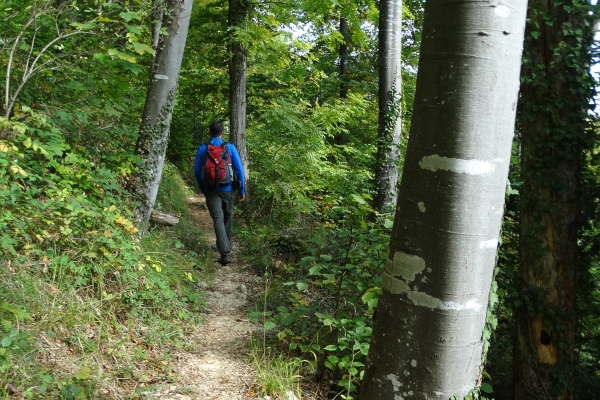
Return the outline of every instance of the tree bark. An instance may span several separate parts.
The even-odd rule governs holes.
[[[350,36],[348,26],[348,20],[344,17],[340,17],[340,22],[339,29],[341,34],[343,38],[343,42],[340,46],[339,50],[340,64],[339,66],[340,70],[340,99],[347,99],[348,87],[348,71],[349,67],[348,52],[348,44],[350,40]]]
[[[230,142],[236,146],[244,167],[245,183],[246,196],[249,192],[249,156],[246,141],[246,111],[247,99],[246,86],[247,56],[245,47],[235,35],[235,29],[245,29],[250,10],[251,3],[247,0],[229,0],[229,15],[228,22],[232,35],[230,38],[230,47],[231,57],[229,63],[230,89],[230,97],[229,101],[230,105]]]
[[[574,399],[576,357],[575,347],[576,317],[575,308],[577,273],[579,267],[578,252],[578,232],[582,225],[582,210],[581,171],[586,162],[585,153],[593,148],[593,135],[588,122],[593,83],[589,76],[590,52],[594,34],[587,10],[573,6],[590,4],[583,0],[562,1],[548,0],[530,0],[522,79],[522,92],[519,104],[518,128],[521,135],[521,175],[523,182],[521,190],[520,235],[520,300],[522,304],[517,310],[517,341],[515,355],[515,399]]]
[[[377,193],[374,200],[374,208],[379,211],[385,211],[390,210],[396,204],[398,175],[399,145],[401,138],[401,106],[400,102],[401,88],[401,38],[402,16],[402,0],[381,0],[380,5],[379,28],[379,48],[378,52],[379,72],[378,100],[379,104],[378,129],[379,140],[376,161],[376,173]]]
[[[487,0],[439,1],[425,2],[425,16],[413,119],[390,245],[364,378],[359,399],[396,400],[400,398],[448,398],[454,395],[463,398],[480,384],[484,344],[483,333],[503,210],[504,196],[512,146],[526,10],[526,0],[491,2]]]
[[[163,169],[170,125],[177,90],[177,86],[187,35],[192,8],[193,0],[166,0],[166,7],[168,11],[164,15],[162,26],[167,27],[168,35],[161,38],[155,60],[154,73],[149,83],[136,150],[141,160],[138,171],[138,178],[134,189],[140,204],[136,210],[136,219],[138,223],[147,223],[154,205]]]

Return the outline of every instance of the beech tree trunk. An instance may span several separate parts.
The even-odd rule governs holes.
[[[348,71],[349,67],[348,54],[348,44],[350,40],[348,25],[348,20],[344,17],[340,17],[340,22],[339,29],[342,36],[344,40],[339,49],[340,65],[340,99],[347,99],[348,85]]]
[[[236,146],[244,167],[245,183],[246,194],[248,195],[249,191],[249,156],[246,141],[246,109],[247,101],[246,84],[247,56],[245,47],[233,33],[230,39],[230,47],[231,57],[229,63],[230,89],[230,96],[229,100],[230,108],[230,142]],[[230,28],[233,32],[237,29],[245,29],[251,5],[249,0],[229,0],[229,16],[228,23]]]
[[[178,79],[183,56],[192,8],[193,0],[166,0],[165,5],[167,11],[164,15],[162,25],[167,28],[168,36],[161,36],[153,68],[154,74],[150,80],[138,140],[136,146],[136,153],[140,155],[141,161],[138,172],[138,180],[134,189],[141,204],[136,210],[136,219],[138,223],[144,223],[148,221],[155,201],[163,169],[170,125],[177,89]]]
[[[394,400],[412,398],[447,399],[455,395],[462,399],[480,384],[484,342],[483,334],[499,235],[514,127],[526,10],[526,0],[506,0],[499,2],[484,0],[434,1],[426,1],[423,35],[412,124],[390,245],[364,378],[360,393],[360,400]]]
[[[374,208],[380,211],[389,210],[395,205],[397,196],[399,145],[401,138],[401,106],[400,102],[401,86],[401,38],[402,16],[402,0],[380,0],[379,29],[379,48],[378,52],[379,64],[379,76],[378,99],[379,105],[378,128],[379,141],[377,155],[377,169],[376,173],[377,193],[374,200]]]
[[[517,310],[518,337],[515,354],[515,399],[574,399],[576,355],[574,341],[576,330],[576,285],[579,266],[578,253],[578,235],[582,222],[581,171],[586,162],[585,153],[593,149],[594,137],[588,122],[593,83],[589,76],[590,52],[594,34],[588,10],[573,6],[590,4],[584,0],[559,1],[553,0],[530,0],[518,124],[521,140],[521,175],[523,182],[521,189],[520,235],[521,305]]]

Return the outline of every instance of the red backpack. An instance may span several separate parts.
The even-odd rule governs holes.
[[[229,185],[234,182],[233,171],[227,144],[226,142],[219,146],[208,144],[206,144],[207,148],[204,156],[203,165],[201,171],[201,179],[203,184],[210,187],[215,187]]]

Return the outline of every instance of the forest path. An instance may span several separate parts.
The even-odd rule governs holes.
[[[181,350],[173,355],[179,378],[177,384],[179,394],[166,394],[162,400],[237,400],[248,399],[251,395],[255,374],[249,355],[248,343],[256,327],[247,317],[244,308],[247,303],[248,290],[256,287],[260,280],[257,276],[245,270],[240,260],[239,244],[235,243],[232,252],[232,263],[226,266],[219,266],[211,284],[198,284],[207,291],[206,302],[207,308],[205,312],[203,324],[188,338],[192,345],[190,350]],[[215,237],[211,219],[203,195],[189,199],[189,208],[192,220],[205,232],[209,246],[215,246]],[[215,259],[219,255],[215,251]]]

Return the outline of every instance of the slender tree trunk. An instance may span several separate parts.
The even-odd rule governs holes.
[[[515,399],[573,399],[576,359],[574,339],[576,330],[575,306],[577,273],[579,267],[578,252],[578,233],[582,223],[581,171],[586,162],[585,153],[593,148],[593,135],[587,122],[593,83],[587,71],[590,61],[590,52],[594,34],[588,11],[573,6],[590,4],[585,0],[558,1],[554,0],[530,0],[518,124],[521,135],[521,174],[522,178],[520,235],[521,305],[517,311],[518,338],[515,356]]]
[[[150,79],[138,140],[136,146],[136,152],[141,158],[135,192],[141,204],[136,210],[136,218],[138,222],[145,223],[149,219],[156,197],[164,163],[170,124],[177,90],[177,86],[192,8],[193,0],[167,0],[162,26],[167,27],[168,35],[161,38],[155,59],[154,74]]]
[[[348,85],[348,71],[349,67],[348,52],[348,44],[350,40],[350,36],[348,26],[348,20],[344,17],[340,17],[340,21],[339,28],[341,34],[344,40],[339,49],[340,65],[339,63],[340,71],[340,99],[347,99]]]
[[[248,184],[249,176],[249,156],[246,141],[246,110],[247,100],[246,86],[247,54],[243,44],[233,34],[230,40],[230,47],[231,57],[229,63],[230,89],[230,142],[234,144],[238,150],[244,167],[244,172],[246,180],[246,194],[250,193]],[[229,0],[229,26],[232,31],[236,29],[245,29],[250,10],[251,3],[247,0]]]
[[[153,20],[151,28],[151,39],[152,47],[155,51],[152,61],[151,67],[149,72],[150,74],[150,81],[155,74],[154,72],[156,65],[156,57],[158,53],[158,49],[160,37],[160,32],[162,27],[162,23],[165,6],[165,0],[153,0],[152,13]]]
[[[379,77],[378,98],[379,106],[378,129],[379,141],[378,146],[376,172],[377,193],[374,200],[374,209],[385,212],[395,205],[397,196],[399,145],[401,138],[401,106],[400,102],[401,86],[401,38],[402,16],[402,0],[381,0],[380,5],[379,28],[379,48],[378,52],[379,64]]]
[[[389,252],[382,281],[382,292],[375,318],[373,333],[360,399],[395,400],[399,398],[445,399],[457,394],[461,399],[480,384],[484,342],[483,333],[503,210],[504,195],[511,151],[527,1],[513,0],[494,2],[487,0],[435,1],[425,2],[425,18],[413,118]]]

